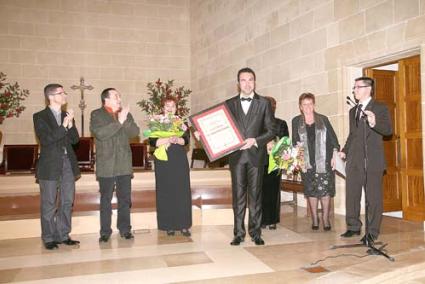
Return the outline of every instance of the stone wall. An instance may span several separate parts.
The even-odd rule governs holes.
[[[329,116],[342,147],[348,134],[348,107],[345,103],[345,97],[351,94],[352,80],[355,76],[361,74],[361,68],[415,54],[423,54],[425,38],[425,0],[419,0],[261,0],[209,0],[193,0],[191,4],[190,16],[191,28],[191,82],[194,93],[192,100],[192,111],[203,109],[207,100],[211,106],[236,94],[236,75],[239,68],[249,66],[257,72],[257,89],[260,94],[276,97],[278,107],[276,116],[286,120],[289,125],[293,117],[299,114],[298,105],[298,97],[303,92],[311,92],[317,95],[316,106],[317,111]],[[344,187],[343,180],[338,178],[336,204],[337,212],[344,213]],[[422,87],[425,81],[424,71],[422,71]]]
[[[175,79],[176,84],[190,87],[190,49],[189,0],[129,0],[125,1],[97,0],[0,0],[0,71],[6,73],[10,81],[18,81],[21,86],[30,90],[31,95],[24,103],[27,108],[19,119],[7,119],[0,127],[3,134],[3,142],[9,144],[35,143],[32,119],[32,113],[44,108],[43,87],[47,84],[53,82],[61,83],[69,95],[69,106],[75,110],[77,124],[80,130],[79,91],[72,91],[69,87],[79,83],[80,76],[84,76],[86,84],[91,84],[95,89],[86,93],[85,133],[88,137],[90,112],[100,106],[100,92],[107,87],[116,87],[122,94],[124,103],[131,105],[131,111],[138,123],[142,124],[144,117],[136,103],[146,96],[146,83],[160,78],[164,80]]]

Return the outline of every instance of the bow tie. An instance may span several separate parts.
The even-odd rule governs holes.
[[[244,101],[251,102],[252,100],[253,99],[249,97],[247,98],[242,97],[239,99],[243,102]]]

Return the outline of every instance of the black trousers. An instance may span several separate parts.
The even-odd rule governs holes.
[[[100,223],[101,227],[100,232],[100,236],[110,236],[112,233],[111,225],[112,205],[111,203],[114,189],[115,187],[118,204],[118,208],[117,227],[121,235],[131,231],[130,215],[131,201],[131,175],[122,175],[124,176],[108,177],[100,177],[98,178],[100,189],[101,198],[100,203]]]
[[[365,175],[364,170],[351,169],[347,172],[346,183],[346,222],[348,230],[358,231],[361,229],[362,223],[360,219],[360,206],[363,185],[365,184]],[[370,234],[376,238],[379,236],[383,210],[382,187],[382,181],[383,173],[375,171],[367,171],[366,194],[366,202],[368,205],[368,229]]]
[[[262,196],[261,192],[263,171],[264,167],[262,166],[258,168],[251,165],[248,163],[240,163],[230,166],[232,182],[232,199],[234,215],[234,236],[245,237],[246,233],[244,222],[245,214],[247,205],[248,203],[249,215],[248,227],[249,235],[253,238],[261,236],[262,203]]]

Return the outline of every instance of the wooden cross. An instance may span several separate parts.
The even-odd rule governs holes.
[[[87,106],[84,100],[84,91],[87,90],[93,90],[94,88],[93,86],[89,85],[88,86],[84,84],[84,77],[81,77],[80,80],[80,85],[75,85],[71,86],[71,89],[74,90],[80,90],[81,97],[79,105],[79,107],[81,110],[81,136],[84,137],[84,110],[86,107]]]

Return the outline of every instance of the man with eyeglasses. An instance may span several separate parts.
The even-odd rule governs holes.
[[[61,109],[67,104],[67,95],[64,91],[63,86],[56,84],[49,84],[44,89],[44,95],[48,105],[45,109],[34,114],[33,117],[35,132],[40,144],[40,156],[37,164],[36,175],[40,188],[40,214],[42,234],[41,236],[46,249],[51,250],[58,248],[58,244],[71,245],[78,245],[79,241],[71,239],[69,235],[71,231],[71,220],[75,189],[75,180],[81,175],[77,163],[77,159],[74,151],[72,145],[79,142],[79,135],[74,122],[74,112],[70,109],[66,112]]]
[[[373,98],[374,92],[374,79],[367,77],[360,77],[355,80],[355,84],[353,88],[353,93],[358,104],[351,109],[349,113],[350,131],[345,146],[339,154],[341,158],[346,159],[346,217],[347,231],[340,236],[346,238],[356,235],[360,235],[362,223],[360,220],[360,213],[362,189],[365,185],[365,190],[366,194],[365,198],[368,205],[368,215],[366,219],[368,229],[361,241],[365,244],[373,244],[379,235],[383,209],[382,188],[382,180],[385,167],[385,160],[383,142],[383,137],[388,136],[392,134],[392,128],[390,115],[387,107],[382,103],[378,102]]]

